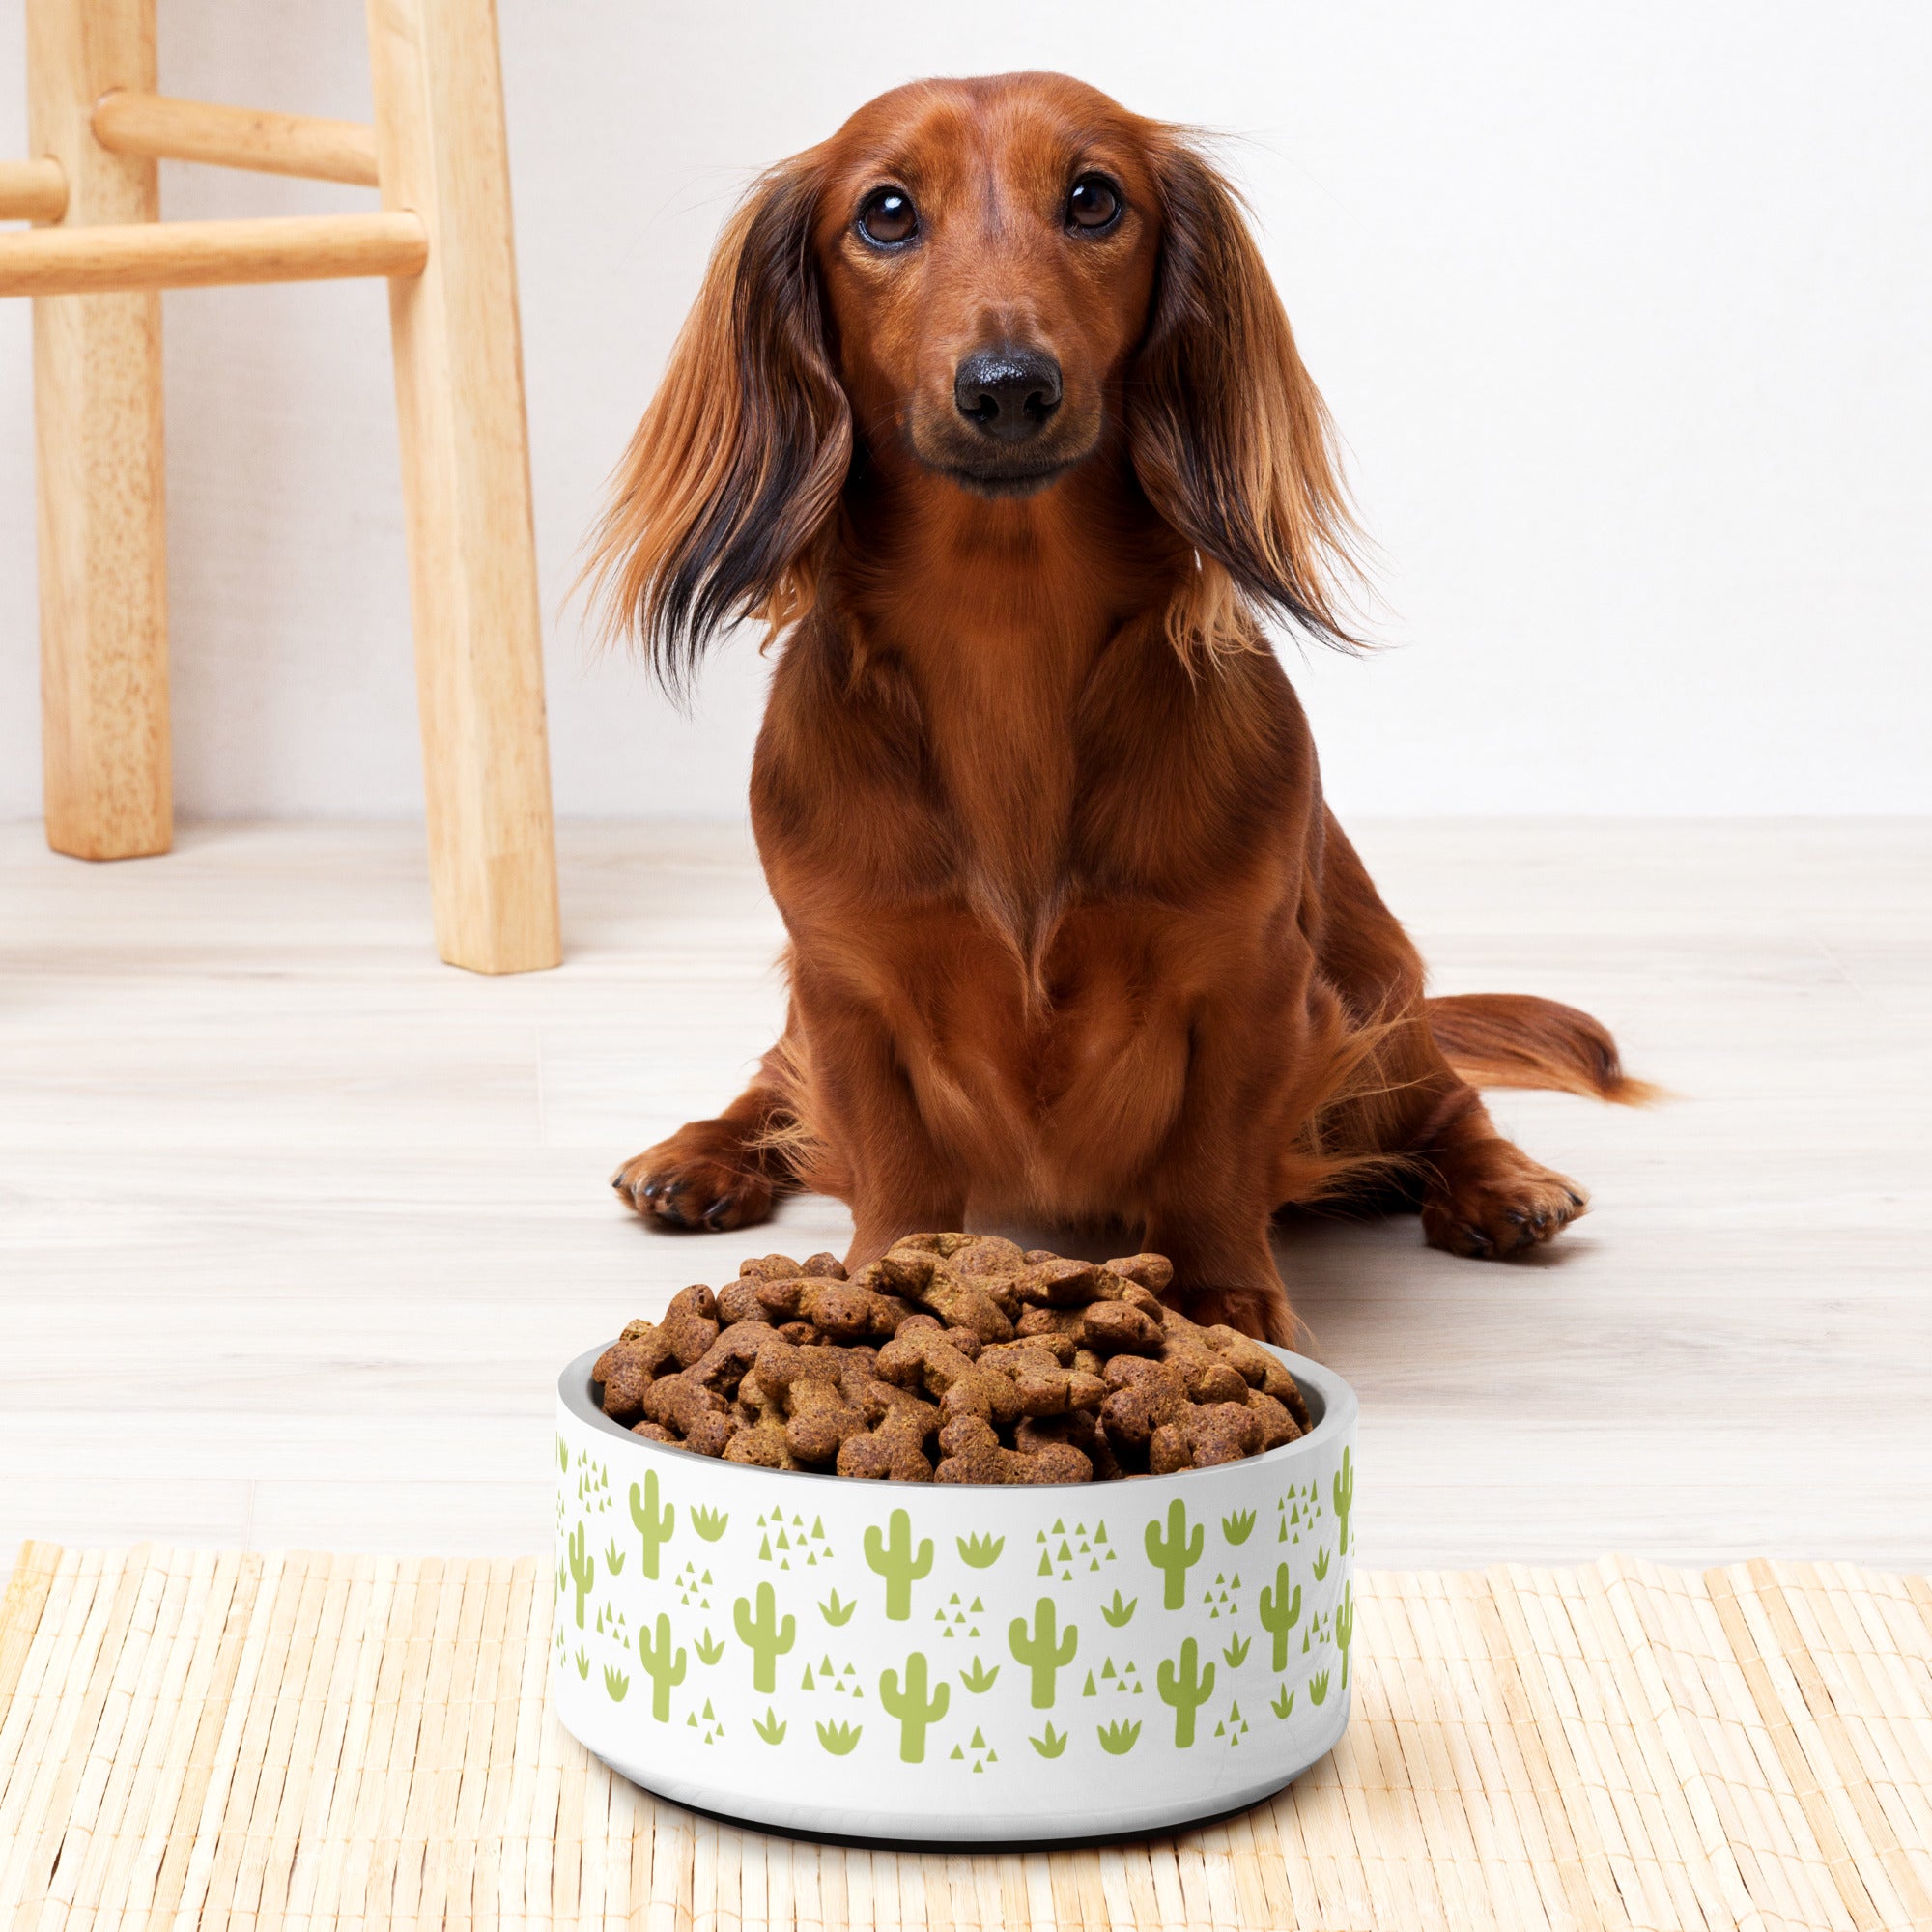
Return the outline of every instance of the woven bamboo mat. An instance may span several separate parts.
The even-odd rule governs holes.
[[[71,1551],[29,1544],[0,1609],[0,1928],[430,1926],[784,1927],[1932,1927],[1932,1583],[1921,1577],[1764,1562],[1694,1575],[1614,1558],[1585,1569],[1359,1575],[1355,1719],[1341,1747],[1292,1789],[1234,1820],[1155,1841],[1084,1851],[969,1856],[842,1849],[736,1830],[650,1799],[592,1761],[547,1715],[544,1692],[552,1585],[543,1564],[174,1550]]]

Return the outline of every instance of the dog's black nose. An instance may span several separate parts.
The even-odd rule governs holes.
[[[959,362],[955,377],[955,404],[960,412],[984,433],[1005,442],[1022,442],[1039,434],[1062,399],[1062,373],[1056,358],[1042,350],[1005,347],[976,352]]]

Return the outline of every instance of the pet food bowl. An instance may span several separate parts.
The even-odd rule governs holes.
[[[1277,1350],[1301,1388],[1316,1426],[1296,1442],[1226,1466],[1124,1481],[1043,1487],[897,1484],[768,1470],[712,1460],[631,1435],[597,1408],[589,1376],[601,1347],[576,1359],[559,1378],[554,1696],[563,1725],[610,1767],[666,1799],[757,1825],[848,1838],[991,1843],[1135,1834],[1237,1809],[1272,1793],[1329,1751],[1350,1711],[1355,1398],[1344,1380],[1312,1361]]]

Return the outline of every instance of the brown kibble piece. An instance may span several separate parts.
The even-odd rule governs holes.
[[[870,1432],[848,1437],[839,1449],[837,1463],[838,1474],[862,1479],[926,1482],[933,1481],[933,1466],[924,1449],[938,1422],[938,1413],[932,1406],[904,1396],[904,1391],[892,1391],[903,1399],[890,1405]]]
[[[748,1321],[724,1328],[705,1354],[684,1372],[694,1380],[728,1396],[734,1395],[747,1373],[753,1368],[762,1344],[776,1338],[776,1331],[766,1324]]]
[[[1158,1429],[1178,1420],[1189,1406],[1180,1377],[1172,1365],[1125,1355],[1113,1358],[1108,1364],[1107,1380],[1114,1388],[1101,1404],[1100,1416],[1109,1435],[1119,1443],[1138,1448],[1148,1446]],[[1153,1373],[1129,1378],[1116,1374],[1129,1363]]]
[[[1163,1345],[1163,1328],[1140,1309],[1124,1301],[1095,1302],[1082,1312],[1080,1341],[1102,1356],[1124,1352],[1150,1356],[1157,1354]]]
[[[716,1340],[720,1327],[717,1299],[708,1286],[699,1284],[683,1289],[673,1296],[659,1326],[679,1362],[687,1367],[700,1359]]]
[[[843,1370],[840,1350],[826,1348],[801,1348],[780,1339],[766,1343],[757,1355],[756,1375],[761,1387],[781,1397],[786,1414],[785,1438],[791,1453],[806,1464],[833,1463],[844,1438],[865,1430],[866,1419],[846,1401],[840,1385]]]
[[[784,1425],[775,1414],[766,1414],[753,1424],[740,1427],[724,1449],[723,1460],[752,1466],[784,1470],[796,1470],[803,1466],[792,1455],[786,1440]]]
[[[656,1379],[645,1394],[643,1406],[647,1419],[674,1429],[686,1448],[710,1457],[720,1456],[739,1426],[722,1395],[692,1378],[688,1372]]]
[[[1112,1260],[1104,1264],[1108,1271],[1125,1281],[1135,1283],[1158,1296],[1166,1291],[1173,1281],[1173,1265],[1167,1258],[1158,1254],[1145,1253]]]
[[[1011,1425],[1022,1412],[1017,1389],[1009,1378],[980,1366],[944,1335],[923,1329],[903,1331],[880,1351],[877,1366],[879,1378],[903,1388],[920,1388],[939,1400],[943,1416],[978,1414],[1000,1426]]]
[[[803,1272],[801,1264],[784,1255],[777,1253],[759,1258],[749,1258],[740,1264],[740,1276],[763,1279],[781,1279],[795,1276]]]
[[[657,1376],[672,1359],[668,1343],[655,1327],[647,1327],[647,1331],[617,1342],[605,1351],[592,1370],[593,1380],[603,1385],[602,1403],[606,1415],[625,1423],[642,1413],[644,1395]]]
[[[643,1438],[680,1446],[678,1437],[668,1428],[658,1423],[646,1420],[632,1425],[631,1433]]]
[[[1122,1285],[1098,1264],[1075,1260],[1057,1259],[1031,1264],[1015,1279],[1014,1290],[1023,1302],[1053,1307],[1082,1306],[1101,1299],[1119,1299]]]
[[[977,1416],[963,1416],[949,1422],[939,1435],[943,1457],[935,1476],[942,1483],[1044,1484],[1089,1481],[1093,1465],[1083,1454],[1065,1443],[1048,1443],[1033,1454],[1004,1448],[991,1425]]]
[[[762,1322],[769,1321],[769,1313],[760,1299],[760,1293],[765,1284],[765,1277],[744,1273],[717,1292],[720,1323],[728,1326],[749,1321]]]
[[[820,1251],[808,1258],[800,1266],[799,1272],[806,1276],[843,1281],[847,1278],[847,1271],[842,1262],[829,1251]]]
[[[1012,1322],[984,1286],[954,1274],[940,1258],[926,1251],[898,1247],[860,1273],[858,1279],[878,1292],[902,1297],[938,1316],[948,1326],[967,1327],[986,1342],[1011,1339]]]
[[[771,1318],[803,1319],[810,1321],[820,1332],[834,1340],[889,1339],[909,1312],[902,1302],[880,1295],[862,1284],[839,1280],[801,1276],[762,1283],[757,1297]]]
[[[1022,1418],[1014,1433],[1014,1447],[1023,1454],[1039,1454],[1056,1444],[1071,1447],[1087,1458],[1092,1467],[1094,1480],[1114,1480],[1123,1473],[1114,1449],[1094,1411],[1075,1410],[1058,1416]]]
[[[1263,1389],[1250,1389],[1246,1406],[1259,1417],[1261,1429],[1259,1452],[1263,1453],[1297,1439],[1304,1433],[1285,1405]]]
[[[968,1278],[1008,1277],[1018,1274],[1026,1264],[1026,1258],[1016,1244],[1000,1236],[980,1236],[949,1257],[953,1272]]]
[[[1086,1309],[1079,1307],[1056,1308],[1040,1305],[1029,1305],[1023,1307],[1015,1324],[1016,1335],[1022,1339],[1059,1335],[1076,1339],[1083,1331]]]

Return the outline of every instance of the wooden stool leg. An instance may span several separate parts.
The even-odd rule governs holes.
[[[438,946],[445,960],[484,972],[511,972],[555,965],[560,952],[543,689],[542,649],[497,37],[493,0],[368,0],[381,186],[385,207],[414,211],[429,230],[429,264],[419,278],[392,281],[390,298]]]
[[[167,851],[172,826],[165,591],[165,544],[159,296],[152,292],[36,298],[34,327],[46,838],[54,850],[98,861]],[[155,0],[26,0],[30,132],[34,155],[57,157],[67,177],[69,225],[155,221],[159,213],[155,161],[109,154],[93,140],[89,120],[97,99],[111,87],[152,90],[156,84]]]

